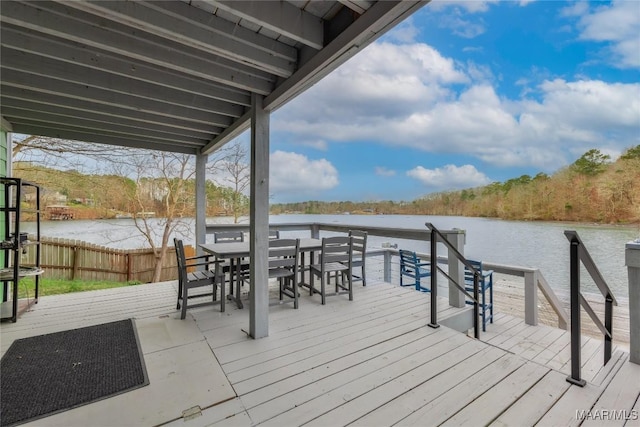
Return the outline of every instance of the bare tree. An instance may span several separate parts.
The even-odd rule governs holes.
[[[248,158],[247,147],[242,142],[236,141],[222,149],[213,157],[213,161],[210,169],[214,174],[214,179],[219,185],[229,187],[234,191],[227,193],[230,199],[225,201],[230,205],[232,214],[234,219],[234,223],[238,223],[238,219],[247,211],[249,200],[245,192],[250,183],[250,166]]]
[[[84,171],[88,169],[94,172],[105,162],[112,162],[117,159],[126,159],[130,154],[132,149],[125,147],[114,146],[63,139],[29,135],[16,134],[13,139],[12,150],[12,159],[16,162],[29,162],[43,166],[59,169]]]
[[[190,155],[160,152],[144,152],[130,157],[126,163],[120,163],[120,167],[127,165],[132,168],[136,184],[127,195],[134,209],[133,217],[135,226],[144,237],[154,253],[156,261],[152,282],[160,281],[163,264],[168,252],[170,236],[180,229],[180,234],[190,234],[190,226],[182,219],[193,211],[195,194],[194,193],[193,177],[195,173],[194,158]],[[121,168],[120,175],[124,172]]]

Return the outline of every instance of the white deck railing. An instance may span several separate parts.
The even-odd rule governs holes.
[[[484,268],[492,270],[496,273],[515,277],[523,278],[524,304],[524,315],[525,323],[534,326],[538,324],[538,288],[558,318],[558,327],[567,330],[569,317],[561,302],[539,269],[486,262],[483,262]],[[273,230],[286,231],[309,231],[311,237],[320,238],[322,232],[332,232],[347,233],[352,229],[366,231],[371,236],[412,240],[426,242],[430,242],[431,232],[427,229],[413,229],[341,224],[313,223],[287,223],[277,224],[273,223],[269,228]],[[381,275],[382,280],[391,283],[399,263],[399,251],[395,248],[376,248],[367,250],[367,274],[374,272]],[[246,224],[207,224],[206,229],[207,234],[212,234],[219,231],[239,230],[248,233],[250,226]],[[441,231],[454,245],[464,255],[464,231],[455,229]],[[439,257],[438,263],[448,264],[450,275],[455,278],[464,274],[462,266],[455,260],[451,260],[446,257]],[[454,286],[450,284],[449,301],[452,306],[459,307],[464,307],[464,298]],[[418,252],[419,257],[429,260],[431,254]],[[458,282],[463,283],[461,277]]]

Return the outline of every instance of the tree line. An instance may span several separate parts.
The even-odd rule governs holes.
[[[640,221],[640,144],[625,151],[615,162],[607,155],[596,149],[589,150],[572,164],[551,175],[540,173],[534,176],[525,175],[502,182],[495,182],[483,187],[434,193],[409,201],[331,202],[311,201],[272,205],[271,213],[290,213],[327,214],[348,213],[444,215],[487,217],[515,220],[575,221],[610,223],[631,223]]]

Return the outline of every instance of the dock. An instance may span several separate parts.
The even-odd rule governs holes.
[[[615,425],[638,426],[640,421],[634,417],[640,404],[640,366],[629,362],[626,350],[615,347],[611,361],[603,367],[600,341],[586,336],[583,341],[582,366],[585,388],[569,385],[569,333],[546,325],[529,326],[521,319],[504,313],[496,314],[496,320],[478,340],[443,326],[436,329],[428,327],[429,295],[379,281],[371,281],[366,287],[356,286],[352,303],[344,296],[329,297],[326,306],[303,291],[298,311],[286,304],[271,307],[269,336],[255,341],[247,336],[249,310],[228,305],[225,314],[208,307],[189,311],[187,319],[181,321],[175,310],[176,281],[46,297],[14,324],[1,324],[3,355],[13,339],[135,317],[151,385],[124,394],[56,414],[38,422],[54,425],[168,425],[172,426],[335,425],[389,426],[394,425],[589,425],[592,420],[600,426],[602,413],[627,417]],[[458,309],[441,304],[440,318],[455,314]]]

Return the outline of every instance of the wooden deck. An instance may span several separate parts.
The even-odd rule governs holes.
[[[615,425],[640,426],[640,366],[628,362],[628,354],[617,348],[610,363],[603,369],[601,343],[591,337],[584,340],[582,356],[583,376],[589,383],[582,389],[566,382],[570,364],[567,332],[545,326],[529,327],[520,319],[501,313],[479,341],[445,327],[428,328],[429,295],[384,283],[371,283],[365,288],[357,285],[354,302],[343,296],[330,297],[324,307],[304,292],[298,311],[287,305],[270,307],[270,336],[256,341],[247,337],[248,309],[238,310],[229,304],[226,314],[207,308],[192,310],[185,321],[178,320],[175,309],[175,283],[164,283],[44,298],[31,312],[24,313],[16,324],[2,323],[2,354],[16,338],[135,317],[152,384],[121,396],[116,406],[98,402],[40,420],[38,425],[104,425],[108,424],[194,426],[222,425],[326,426],[345,425],[372,426],[409,425],[580,425],[586,415],[585,425]],[[216,367],[205,358],[175,359],[170,367],[149,359],[197,345],[205,346]],[[170,393],[155,385],[172,376],[185,375],[191,380],[172,383]],[[442,317],[458,311],[440,303]],[[224,375],[210,380],[206,375],[219,368]],[[182,364],[199,370],[191,373],[180,372]],[[182,411],[195,407],[190,418],[182,419]],[[210,394],[214,389],[228,390],[230,385],[232,393]],[[184,397],[193,388],[202,389],[198,395]],[[628,420],[606,421],[627,416]]]

